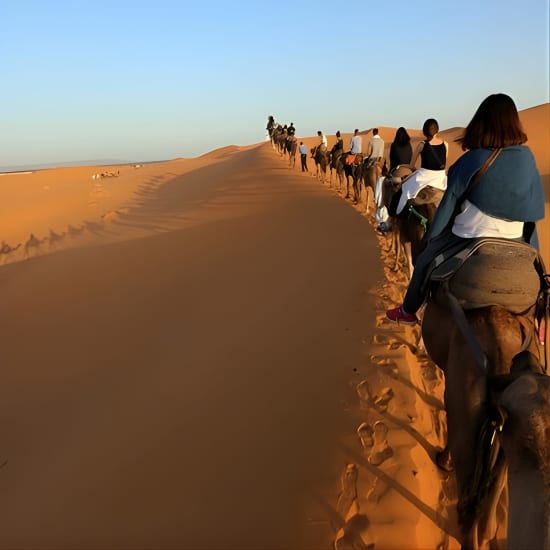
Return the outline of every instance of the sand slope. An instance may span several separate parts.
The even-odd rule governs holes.
[[[310,180],[289,172],[266,146],[229,154],[222,163],[209,163],[158,188],[145,209],[130,212],[124,222],[159,234],[116,243],[68,250],[4,266],[0,272],[0,284],[5,294],[1,324],[4,384],[1,389],[2,456],[9,462],[0,470],[0,547],[174,547],[183,548],[300,547],[301,541],[330,540],[331,529],[324,515],[321,525],[304,520],[318,490],[336,496],[338,439],[347,422],[346,402],[355,396],[343,381],[361,365],[373,319],[368,313],[370,282],[381,277],[374,234],[360,216]],[[156,231],[168,224],[171,231]]]

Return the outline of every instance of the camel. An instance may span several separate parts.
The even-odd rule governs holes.
[[[368,214],[370,201],[369,196],[372,197],[372,201],[374,204],[374,195],[377,181],[382,176],[387,174],[386,162],[382,163],[381,161],[368,159],[370,160],[363,162],[363,171],[362,178],[364,183],[366,196],[365,212]]]
[[[327,169],[329,162],[329,156],[325,145],[319,145],[310,149],[310,153],[315,162],[316,170],[316,176],[321,182],[323,184],[325,183],[327,174]]]
[[[291,135],[286,138],[286,150],[289,156],[289,166],[293,168],[295,167],[297,148],[298,143],[297,138],[293,135]]]
[[[356,203],[360,202],[363,162],[364,158],[362,154],[358,154],[354,155],[350,153],[347,153],[344,161],[344,172],[346,179],[346,193],[345,198],[349,198],[350,194],[349,183],[351,177],[352,183],[353,195],[353,202]]]
[[[493,381],[507,376],[527,353],[539,365],[543,354],[537,338],[535,310],[542,278],[535,268],[536,251],[526,244],[504,241],[495,243],[494,239],[470,256],[450,277],[448,273],[432,290],[422,320],[422,336],[427,353],[445,373],[445,406],[447,414],[448,446],[455,469],[458,493],[457,506],[463,549],[492,548],[507,536],[510,548],[547,548],[550,494],[549,476],[537,487],[531,487],[550,472],[548,447],[550,396],[547,390],[545,403],[537,403],[524,392],[521,399],[517,395],[528,382],[514,384],[503,392]],[[501,436],[503,454],[495,444],[495,432],[489,420],[488,409],[495,400],[491,395],[499,397],[511,420],[504,424]],[[520,419],[528,406],[539,407],[539,417],[544,418],[546,439],[539,438],[528,418]],[[542,529],[528,540],[545,540],[545,544],[528,546],[524,539],[531,518]],[[527,440],[547,460],[543,468],[534,464],[525,451]],[[527,482],[543,508],[526,517],[525,508],[530,509],[531,495],[525,492]],[[491,288],[477,284],[484,273],[498,273]],[[472,270],[469,266],[493,265],[494,269]],[[435,280],[447,269],[444,265],[431,276]],[[508,468],[509,508],[507,504],[507,464]],[[524,425],[526,432],[519,429]]]
[[[286,143],[287,133],[286,129],[280,125],[276,125],[278,126],[273,130],[272,139],[272,143],[274,147],[279,153],[282,157],[284,155]]]
[[[395,217],[393,222],[395,225],[399,239],[404,251],[408,275],[410,279],[417,258],[423,248],[423,240],[430,223],[433,219],[442,196],[443,192],[430,187],[422,190],[416,198],[410,200],[401,214]],[[424,191],[426,193],[421,196]]]
[[[329,155],[329,162],[330,170],[329,187],[331,187],[332,182],[333,172],[335,172],[338,183],[338,191],[342,191],[343,180],[345,175],[344,168],[344,154],[341,149],[336,151],[331,151]]]
[[[423,238],[434,216],[443,195],[443,191],[428,186],[421,190],[414,199],[410,199],[400,215],[395,215],[395,195],[399,190],[401,186],[413,172],[408,166],[397,166],[386,178],[382,186],[381,203],[389,211],[391,218],[392,237],[390,249],[395,255],[394,271],[399,271],[403,253],[407,275],[410,279],[417,258],[423,248]]]

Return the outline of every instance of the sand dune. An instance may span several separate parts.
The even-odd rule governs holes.
[[[0,177],[0,215],[4,248],[1,257],[3,381],[0,391],[0,548],[335,548],[364,547],[373,542],[377,548],[457,548],[453,480],[438,471],[430,458],[445,442],[442,374],[418,349],[419,328],[396,327],[384,322],[384,310],[401,299],[407,281],[391,269],[385,238],[374,233],[372,219],[308,175],[290,169],[267,142],[247,147],[228,146],[203,156],[140,166],[66,168]],[[521,113],[549,197],[548,127],[550,106],[544,105]],[[538,227],[546,262],[550,263],[548,216]],[[461,153],[454,141],[461,128],[441,132],[451,144],[451,162]],[[379,127],[388,148],[395,128]],[[91,178],[103,171],[119,172],[118,177]],[[301,138],[310,147],[316,138]]]

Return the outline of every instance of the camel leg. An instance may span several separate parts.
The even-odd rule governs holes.
[[[392,230],[393,232],[392,242],[395,254],[395,262],[393,270],[395,272],[399,270],[399,266],[400,264],[402,247],[400,235],[400,231],[398,226],[394,226]]]
[[[414,269],[412,259],[412,255],[411,244],[412,243],[408,242],[403,244],[404,252],[405,252],[406,266],[407,274],[409,281],[412,276],[413,270]]]
[[[365,213],[368,214],[369,212],[370,200],[371,195],[372,197],[372,202],[374,202],[374,193],[371,188],[370,185],[365,185],[365,193],[366,197],[365,202]]]
[[[359,201],[360,199],[359,194],[358,183],[356,179],[354,178],[353,184],[354,198],[354,203],[360,202]]]

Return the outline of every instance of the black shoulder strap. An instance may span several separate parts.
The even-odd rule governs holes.
[[[462,205],[467,197],[470,191],[477,185],[479,181],[496,159],[501,152],[502,148],[498,148],[493,151],[489,157],[480,168],[472,177],[468,183],[468,184],[460,197],[457,201],[455,207],[454,214],[451,219],[451,223],[453,223],[455,218],[461,211]]]
[[[473,177],[470,181],[463,194],[463,197],[474,188],[482,177],[488,170],[493,163],[499,155],[503,148],[495,148],[489,157]]]

